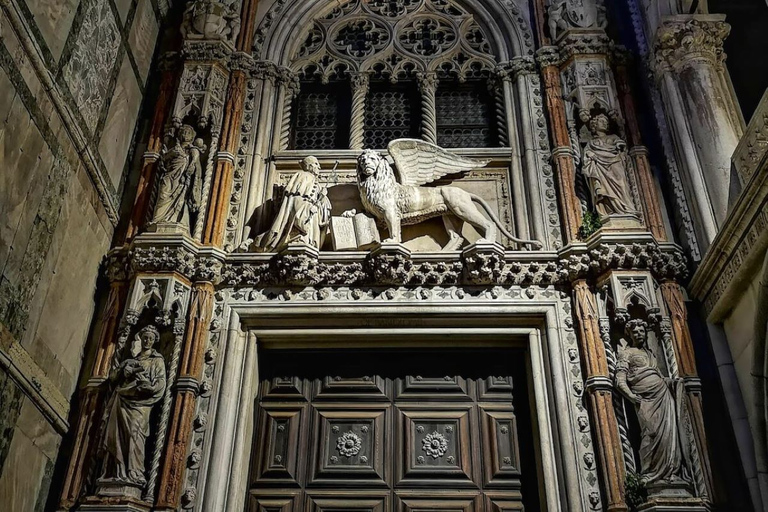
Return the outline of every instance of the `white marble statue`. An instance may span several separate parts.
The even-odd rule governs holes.
[[[164,358],[154,348],[160,337],[159,332],[154,326],[146,326],[137,333],[137,341],[140,345],[139,353],[134,357],[126,359],[108,376],[113,387],[113,392],[107,407],[109,413],[101,445],[103,456],[100,484],[115,484],[142,487],[146,484],[145,450],[150,431],[150,419],[152,408],[162,397],[166,387],[166,374]]]
[[[626,323],[625,331],[632,345],[619,346],[617,367],[615,377],[616,387],[628,400],[634,404],[641,432],[641,444],[639,450],[641,469],[641,478],[647,486],[683,481],[684,467],[688,460],[688,443],[683,434],[681,426],[684,391],[684,385],[681,379],[672,380],[664,376],[659,368],[655,355],[647,344],[647,324],[643,320],[635,319]]]
[[[431,183],[447,175],[465,173],[473,169],[487,165],[488,161],[480,161],[455,155],[433,144],[417,139],[398,139],[389,143],[388,150],[395,163],[395,171],[383,155],[371,150],[366,150],[358,157],[357,164],[358,187],[365,210],[386,224],[389,231],[389,242],[402,243],[401,224],[417,224],[432,217],[443,216],[450,239],[445,250],[454,250],[459,248],[463,239],[447,216],[452,215],[478,229],[485,239],[492,242],[497,242],[497,232],[500,231],[512,242],[537,248],[541,246],[539,242],[519,239],[507,231],[486,201],[476,195],[454,186],[428,187],[419,186]]]
[[[201,155],[205,148],[202,139],[196,138],[195,130],[190,125],[182,125],[177,131],[173,146],[164,150],[160,164],[159,182],[157,186],[157,196],[151,224],[166,223],[173,223],[180,224],[189,229],[191,225],[191,217],[198,214],[201,206],[202,186],[202,174]]]
[[[593,136],[583,149],[582,158],[582,172],[586,178],[594,207],[601,218],[617,214],[622,215],[636,213],[629,186],[627,173],[629,164],[626,142],[617,135],[609,133],[611,123],[605,114],[598,114],[589,121],[589,128]]]
[[[269,230],[255,239],[258,250],[266,252],[278,252],[290,243],[302,243],[320,249],[324,242],[330,220],[331,204],[327,196],[327,190],[319,181],[321,166],[315,156],[308,156],[300,162],[301,170],[292,176],[283,193],[279,211]],[[243,246],[250,246],[253,241],[247,239]]]

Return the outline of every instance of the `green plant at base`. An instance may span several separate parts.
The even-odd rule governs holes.
[[[601,228],[602,224],[599,214],[591,211],[587,210],[583,216],[582,224],[578,232],[579,238],[583,240],[587,238]]]
[[[639,476],[635,473],[627,473],[625,480],[625,489],[624,498],[630,512],[637,512],[640,505],[646,502],[648,497],[645,485]]]

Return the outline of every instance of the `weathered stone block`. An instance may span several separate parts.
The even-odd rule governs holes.
[[[159,28],[152,6],[151,0],[139,0],[128,40],[130,49],[133,52],[142,80],[146,82],[149,69],[153,55],[158,34]]]
[[[25,3],[35,18],[35,22],[41,33],[45,42],[52,54],[55,60],[59,59],[66,42],[74,18],[79,4],[79,0],[48,0],[44,1],[28,0]]]
[[[99,146],[99,150],[108,172],[110,178],[115,189],[119,189],[122,175],[125,168],[126,160],[141,102],[142,95],[127,56],[122,63],[106,123]]]

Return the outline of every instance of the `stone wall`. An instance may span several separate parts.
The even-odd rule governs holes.
[[[165,4],[156,0],[1,0],[0,5],[0,241],[0,483],[0,500],[5,510],[23,511],[44,509],[59,446],[69,427],[69,405],[77,385],[85,346],[95,306],[95,291],[99,264],[111,244],[140,110]]]

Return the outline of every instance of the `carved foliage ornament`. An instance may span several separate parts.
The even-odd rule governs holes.
[[[727,23],[720,21],[689,20],[678,22],[667,22],[659,28],[654,46],[655,59],[658,71],[662,71],[671,67],[683,66],[693,61],[703,59],[709,61],[712,65],[719,66],[725,61],[725,55],[723,45],[725,38],[729,35],[731,27]]]

